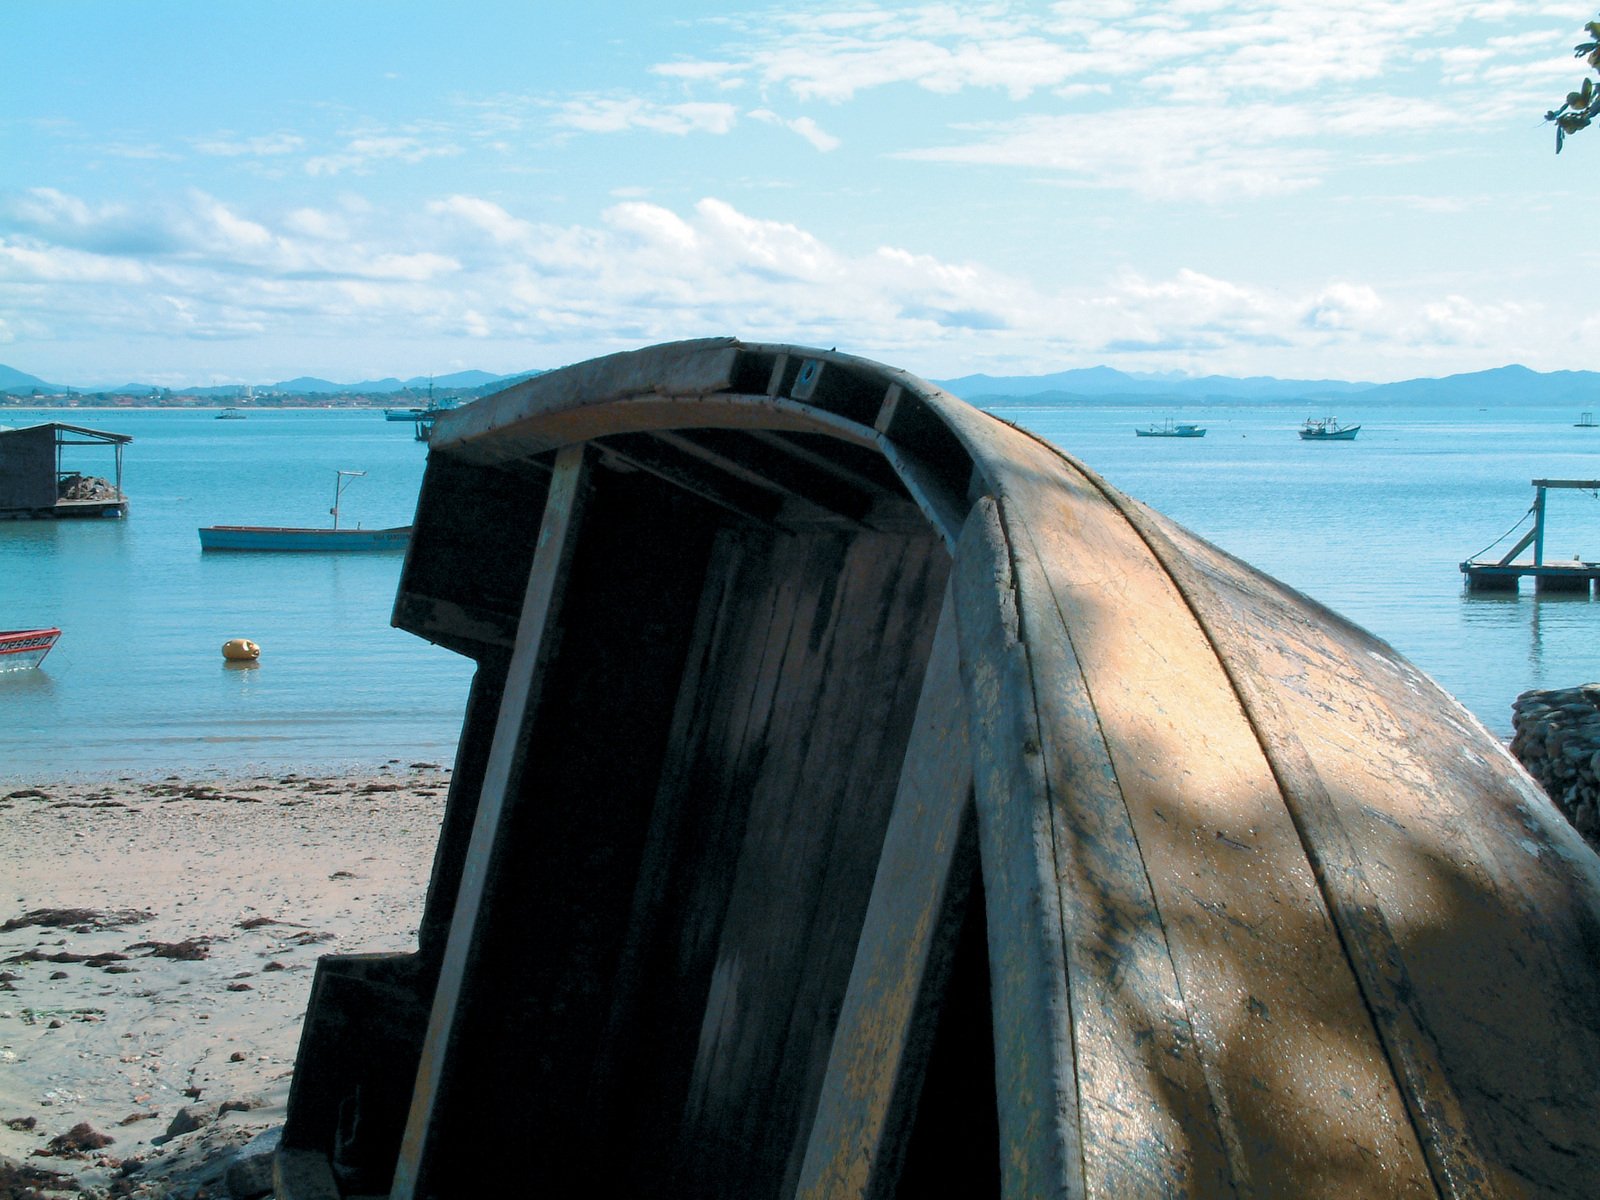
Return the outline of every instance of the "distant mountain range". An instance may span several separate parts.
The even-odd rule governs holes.
[[[1235,378],[1220,376],[1192,377],[1133,374],[1102,366],[1035,376],[996,377],[979,374],[938,382],[939,386],[964,399],[1039,397],[1054,394],[1073,396],[1179,396],[1196,398],[1225,397],[1237,399],[1285,399],[1327,395],[1341,395],[1373,388],[1374,384],[1328,380],[1287,380],[1270,377]]]
[[[993,377],[980,374],[938,382],[941,387],[982,407],[998,407],[1012,401],[1045,406],[1116,402],[1147,405],[1154,402],[1283,402],[1299,400],[1321,403],[1350,402],[1365,405],[1449,403],[1464,404],[1570,404],[1600,408],[1600,372],[1580,371],[1537,372],[1517,364],[1483,371],[1383,384],[1329,380],[1300,380],[1269,378],[1139,376],[1101,367],[1024,377]]]
[[[1021,402],[1033,406],[1069,406],[1075,404],[1255,403],[1302,401],[1323,405],[1447,404],[1564,404],[1600,410],[1600,371],[1538,372],[1516,364],[1484,371],[1382,384],[1333,380],[1280,379],[1266,376],[1236,377],[1129,373],[1102,366],[1031,376],[994,376],[978,374],[936,381],[937,385],[984,408]],[[431,385],[436,391],[485,393],[542,372],[527,371],[507,376],[469,370],[431,377],[391,378],[344,384],[307,376],[252,387],[259,395],[385,395],[403,392],[425,393]],[[60,394],[68,392],[145,396],[162,390],[147,384],[129,384],[120,388],[84,388],[55,384],[0,364],[0,391],[20,396]],[[244,393],[243,385],[171,389],[180,394],[230,399]]]

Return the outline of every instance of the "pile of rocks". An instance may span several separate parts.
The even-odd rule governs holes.
[[[58,498],[66,500],[117,500],[120,494],[114,484],[102,477],[71,474],[61,478],[58,487]]]
[[[1513,706],[1514,737],[1509,748],[1589,843],[1600,850],[1600,684],[1588,684],[1573,688],[1529,691],[1518,697]]]

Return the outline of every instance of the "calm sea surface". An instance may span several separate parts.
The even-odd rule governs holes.
[[[341,523],[378,527],[409,523],[426,459],[409,426],[363,411],[253,412],[246,421],[215,421],[213,411],[5,412],[10,426],[57,419],[132,435],[123,478],[132,506],[126,521],[0,522],[0,628],[56,624],[66,632],[41,670],[0,675],[0,780],[378,765],[388,760],[449,762],[465,704],[471,663],[388,626],[402,555],[202,555],[195,529],[206,524],[325,525],[338,469],[368,471],[345,491]],[[1187,407],[1006,408],[998,413],[1054,441],[1110,481],[1226,549],[1352,618],[1401,650],[1503,737],[1509,733],[1511,700],[1522,690],[1600,680],[1600,601],[1560,598],[1466,596],[1456,564],[1503,534],[1532,503],[1532,478],[1600,478],[1600,430],[1575,430],[1568,410],[1398,408],[1340,413],[1364,426],[1355,443],[1304,444],[1295,435],[1304,407]],[[1548,507],[1546,557],[1600,559],[1600,503],[1588,492],[1555,492]],[[1139,439],[1132,430],[1170,416],[1208,426],[1205,439]],[[258,667],[224,666],[219,645],[241,635],[264,647]],[[109,475],[110,453],[84,451],[73,467]]]
[[[39,670],[0,675],[0,779],[45,779],[79,773],[92,775],[188,773],[208,768],[374,766],[388,760],[450,762],[470,680],[471,662],[388,626],[403,555],[202,554],[196,529],[209,524],[328,526],[337,470],[366,470],[343,493],[340,525],[393,526],[411,522],[427,453],[408,423],[386,423],[380,413],[331,410],[254,412],[243,421],[217,421],[213,411],[80,411],[0,414],[13,427],[54,419],[133,436],[125,452],[123,484],[131,505],[126,520],[0,522],[0,628],[58,624],[64,635]],[[259,666],[226,666],[219,649],[231,637],[248,637],[263,647]],[[115,464],[109,451],[80,450],[69,466],[108,476]]]

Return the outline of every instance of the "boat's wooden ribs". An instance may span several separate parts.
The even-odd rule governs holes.
[[[726,430],[686,430],[679,433],[658,433],[659,439],[762,488],[793,497],[824,512],[833,512],[852,522],[860,522],[883,489],[861,482],[849,481],[836,474],[819,468],[780,442],[775,445],[750,434]]]
[[[878,498],[898,498],[905,492],[894,472],[886,466],[881,455],[832,438],[795,433],[783,434],[754,428],[744,433],[750,440],[772,448],[823,475],[839,481],[849,490]]]
[[[686,453],[667,439],[644,433],[614,435],[597,441],[597,445],[623,462],[654,475],[755,525],[773,528],[783,501],[781,494],[705,462],[703,458]]]

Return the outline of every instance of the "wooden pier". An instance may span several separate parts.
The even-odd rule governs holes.
[[[1498,561],[1469,560],[1459,564],[1470,592],[1518,592],[1521,578],[1531,577],[1538,594],[1589,594],[1596,580],[1600,580],[1600,562],[1580,560],[1546,562],[1544,556],[1545,519],[1547,491],[1551,489],[1577,489],[1600,493],[1600,480],[1572,480],[1536,479],[1531,481],[1536,493],[1531,512],[1533,520],[1532,528]],[[1518,555],[1531,546],[1533,554],[1532,563],[1515,561]]]

